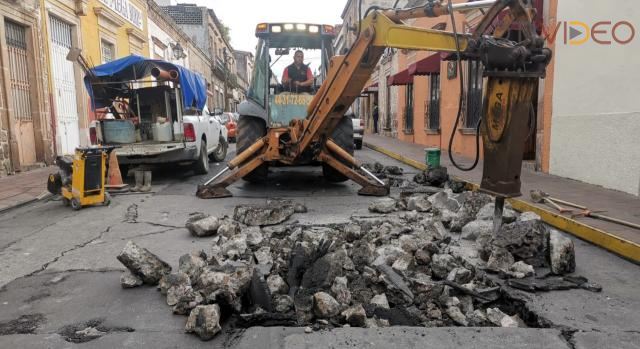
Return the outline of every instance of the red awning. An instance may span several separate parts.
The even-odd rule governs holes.
[[[411,75],[426,75],[436,73],[440,73],[441,54],[436,53],[410,65],[407,72]]]
[[[365,89],[361,92],[366,94],[369,93],[377,93],[379,89],[378,86],[378,82],[377,82],[373,84],[372,84],[365,88]]]
[[[387,78],[387,85],[390,86],[404,85],[411,84],[413,81],[413,77],[409,74],[408,69],[406,69],[394,75],[392,75]]]

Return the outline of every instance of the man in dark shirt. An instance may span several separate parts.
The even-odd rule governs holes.
[[[304,58],[304,54],[301,50],[297,50],[294,55],[294,63],[285,68],[282,77],[282,83],[287,91],[296,92],[310,92],[314,79],[311,69],[303,63]]]

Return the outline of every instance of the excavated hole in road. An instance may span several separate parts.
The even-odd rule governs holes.
[[[245,328],[253,326],[307,326],[310,331],[350,326],[358,327],[416,326],[433,327],[465,326],[484,327],[557,327],[530,309],[522,297],[517,297],[508,286],[516,279],[519,289],[531,292],[578,288],[597,292],[600,288],[581,277],[562,277],[575,269],[573,243],[548,227],[535,215],[530,213],[518,214],[509,207],[505,207],[503,227],[497,236],[492,233],[493,198],[485,194],[465,191],[462,183],[450,180],[442,168],[418,174],[412,181],[395,179],[402,191],[399,199],[387,198],[374,201],[369,208],[370,215],[352,218],[351,223],[321,225],[285,224],[294,212],[303,213],[307,208],[290,201],[272,200],[264,206],[238,206],[233,217],[218,218],[199,213],[191,216],[186,226],[193,235],[211,242],[210,250],[193,252],[179,258],[179,270],[170,274],[170,267],[148,251],[129,242],[118,258],[131,271],[122,278],[123,287],[135,287],[143,283],[157,284],[175,314],[189,315],[186,330],[197,334],[206,341],[221,331],[220,323],[226,323],[225,328]],[[371,169],[376,173],[397,176],[398,170],[372,165]]]

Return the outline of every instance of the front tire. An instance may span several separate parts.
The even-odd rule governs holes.
[[[353,125],[351,118],[343,116],[333,133],[332,136],[333,141],[344,150],[353,156],[354,152]],[[327,164],[322,164],[323,175],[327,181],[337,183],[346,181],[348,178]],[[338,157],[336,158],[349,167],[351,166],[345,161]]]
[[[266,123],[262,119],[244,115],[240,115],[238,122],[236,137],[237,144],[236,147],[236,154],[238,155],[255,143],[259,139],[264,137],[267,133]],[[262,164],[247,175],[243,177],[244,180],[253,183],[261,183],[267,180],[268,172],[268,164]]]
[[[198,159],[194,164],[194,172],[199,175],[203,175],[208,173],[209,171],[209,160],[207,152],[207,144],[206,140],[203,139],[201,142],[199,158]]]

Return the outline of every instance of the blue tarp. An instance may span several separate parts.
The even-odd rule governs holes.
[[[119,90],[116,85],[98,85],[92,86],[92,83],[114,82],[134,80],[139,80],[150,76],[152,68],[157,67],[164,70],[176,70],[179,74],[179,81],[183,97],[183,103],[185,108],[194,107],[202,110],[205,106],[207,95],[207,90],[205,82],[202,76],[183,67],[166,61],[149,59],[138,55],[130,55],[95,67],[91,70],[98,80],[93,82],[89,75],[84,78],[85,86],[92,100],[92,105],[96,108],[101,108],[111,105],[110,101],[118,95]]]

